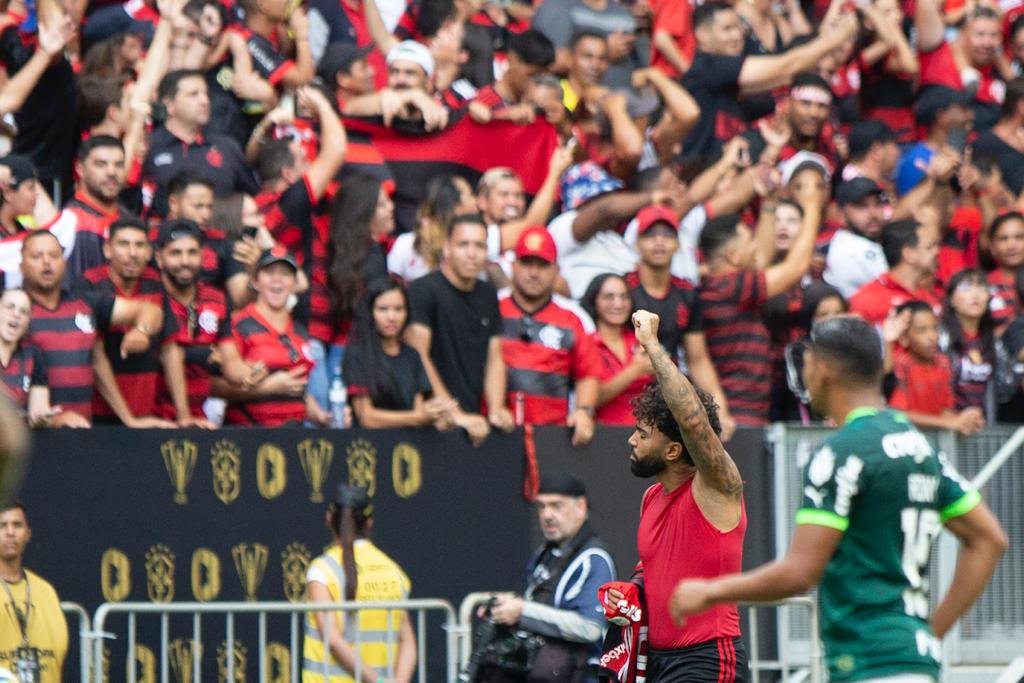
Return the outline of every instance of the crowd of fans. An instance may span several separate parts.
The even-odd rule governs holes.
[[[11,152],[0,159],[0,366],[6,390],[37,427],[277,425],[461,428],[475,441],[522,423],[569,425],[576,445],[590,441],[596,424],[632,424],[630,402],[651,378],[651,365],[633,335],[629,314],[640,308],[660,314],[659,339],[694,381],[717,399],[725,432],[778,420],[816,420],[799,379],[803,340],[815,320],[850,311],[877,325],[886,357],[888,396],[918,424],[971,433],[996,421],[1024,422],[1024,279],[1024,1],[939,0],[708,0],[374,0],[8,0],[0,25],[0,112]],[[504,167],[476,168],[464,162],[484,140],[498,147],[516,131],[521,155]],[[402,174],[380,137],[398,138],[422,168],[416,177]]]

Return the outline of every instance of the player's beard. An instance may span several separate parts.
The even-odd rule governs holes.
[[[634,458],[630,460],[630,468],[633,475],[639,478],[650,478],[654,477],[665,469],[667,464],[662,456],[658,455],[650,455],[645,458]]]

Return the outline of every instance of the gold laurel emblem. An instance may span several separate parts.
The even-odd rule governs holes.
[[[349,485],[366,488],[369,496],[374,496],[376,489],[376,449],[370,442],[364,439],[356,439],[346,448]]]
[[[285,490],[287,483],[287,472],[285,455],[281,448],[271,443],[265,443],[258,449],[256,462],[257,478],[257,488],[261,496],[269,500],[279,497]]]
[[[290,683],[291,679],[290,674],[290,652],[287,646],[279,642],[272,641],[267,644],[265,656],[266,668],[266,679],[267,683]]]
[[[234,664],[233,678],[229,683],[244,683],[247,679],[246,673],[247,657],[247,648],[239,641],[235,639],[234,644],[233,660]],[[219,683],[228,683],[228,672],[227,659],[229,654],[226,640],[222,642],[217,649],[217,656],[218,678]]]
[[[228,439],[221,439],[210,450],[214,493],[225,505],[230,504],[238,498],[240,491],[240,449],[234,442]]]
[[[282,562],[282,574],[284,595],[289,602],[297,603],[305,601],[306,583],[306,574],[311,558],[310,552],[302,543],[294,542],[289,544],[281,554]]]
[[[198,454],[198,447],[196,443],[188,440],[177,441],[172,439],[163,443],[160,448],[167,471],[175,491],[174,502],[182,505],[187,503],[186,489],[192,478]]]
[[[118,549],[113,547],[107,549],[101,557],[101,587],[104,598],[107,602],[120,602],[127,598],[131,590],[130,567],[130,561],[126,555]]]
[[[400,443],[395,446],[392,455],[392,479],[395,492],[400,498],[408,498],[416,494],[422,486],[422,463],[421,454],[415,446],[407,443]]]
[[[262,582],[269,554],[268,546],[258,543],[249,544],[245,543],[239,543],[232,548],[232,554],[238,575],[247,600],[252,601],[256,600],[258,590]]]
[[[233,67],[225,66],[217,71],[215,79],[220,86],[226,91],[231,91],[232,89],[234,78],[234,72]]]
[[[137,644],[135,647],[134,657],[129,660],[128,680],[135,680],[139,683],[155,683],[156,679],[156,657],[152,649],[144,645]],[[131,667],[135,668],[135,676],[131,675]]]
[[[145,565],[147,577],[147,592],[151,601],[159,603],[169,602],[173,600],[175,589],[174,585],[175,555],[165,544],[155,544],[147,551]]]
[[[201,669],[202,645],[191,639],[178,638],[170,642],[168,655],[172,672],[177,683],[192,683],[199,680],[193,675],[195,671],[193,657],[199,662]]]
[[[218,597],[221,589],[221,569],[219,557],[210,549],[201,547],[195,550],[192,556],[190,572],[192,591],[195,599],[200,602],[206,602],[214,600]]]
[[[328,475],[333,457],[334,449],[333,444],[325,439],[305,439],[297,445],[300,461],[305,477],[310,488],[310,501],[316,503],[322,503],[324,499],[323,492],[323,487]]]
[[[544,243],[542,236],[536,232],[532,232],[526,236],[525,245],[529,250],[534,251],[541,249]]]

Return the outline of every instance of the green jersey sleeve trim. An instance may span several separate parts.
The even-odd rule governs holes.
[[[953,518],[961,516],[969,512],[981,503],[981,494],[976,490],[971,490],[966,493],[958,500],[942,509],[940,513],[941,522],[944,523]]]
[[[822,526],[835,529],[844,533],[848,528],[850,523],[848,519],[829,511],[806,508],[796,511],[795,522],[798,526],[804,524]]]

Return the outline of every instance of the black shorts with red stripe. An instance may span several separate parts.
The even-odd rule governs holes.
[[[648,654],[647,683],[746,683],[748,668],[746,654],[740,638],[723,637],[686,647],[668,650],[650,649]]]

